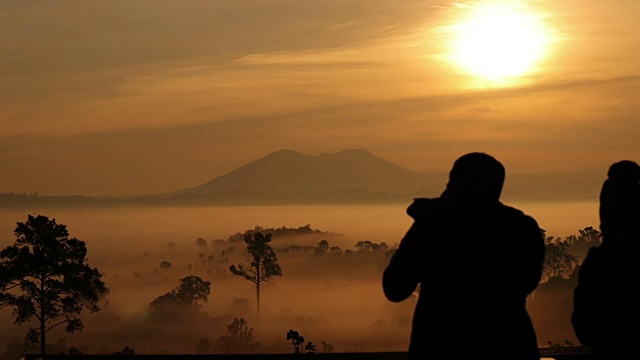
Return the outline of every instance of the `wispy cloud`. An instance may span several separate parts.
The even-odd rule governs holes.
[[[350,48],[351,49],[331,49],[319,51],[276,52],[257,54],[248,54],[232,61],[236,63],[246,65],[313,65],[344,64],[348,63],[357,64],[363,64],[373,59],[363,59],[363,51]]]

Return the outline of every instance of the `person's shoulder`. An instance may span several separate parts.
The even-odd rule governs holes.
[[[534,228],[539,231],[539,226],[536,220],[532,216],[527,214],[523,211],[514,207],[500,203],[500,207],[504,217],[508,220],[526,227]]]
[[[501,203],[500,202],[499,207],[503,215],[504,216],[516,218],[532,218],[532,217],[526,214],[521,210],[517,208]]]
[[[585,257],[585,261],[599,261],[602,256],[603,250],[601,247],[597,246],[592,246],[594,247],[589,248]]]
[[[603,249],[599,247],[591,247],[588,251],[585,257],[580,266],[580,278],[587,278],[592,276],[597,273],[601,272],[601,268],[607,263],[607,258],[604,254]]]
[[[512,206],[508,205],[505,204],[500,202],[499,205],[501,210],[506,213],[513,216],[526,216],[524,212],[521,210]]]
[[[610,250],[600,245],[598,246],[593,246],[588,250],[586,254],[582,265],[593,263],[597,263],[597,264],[605,262],[617,261],[616,257]]]

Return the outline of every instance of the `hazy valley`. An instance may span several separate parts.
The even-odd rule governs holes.
[[[288,329],[295,329],[320,348],[321,340],[333,346],[335,351],[402,351],[406,349],[413,306],[411,300],[396,305],[385,300],[381,290],[380,275],[388,259],[384,252],[361,252],[354,246],[358,241],[368,240],[375,244],[386,243],[390,248],[397,244],[412,222],[405,212],[406,204],[343,206],[328,205],[227,207],[166,207],[82,208],[60,209],[36,208],[0,211],[0,244],[3,248],[13,242],[12,232],[16,222],[25,220],[28,214],[44,214],[67,226],[71,235],[87,242],[89,262],[104,273],[104,281],[110,290],[101,312],[85,315],[85,330],[76,334],[54,332],[48,336],[52,343],[65,338],[67,344],[88,352],[115,352],[128,345],[140,353],[162,352],[179,353],[197,353],[200,339],[209,339],[211,352],[221,352],[216,346],[234,318],[243,317],[255,331],[255,340],[262,342],[262,352],[290,352],[291,344],[284,338]],[[228,271],[228,266],[245,260],[244,243],[226,241],[234,234],[260,226],[266,228],[303,228],[307,226],[322,232],[274,238],[272,242],[284,274],[264,285],[261,304],[263,318],[258,328],[255,317],[255,286]],[[147,319],[149,303],[177,286],[181,277],[195,274],[212,283],[209,301],[203,304],[201,317],[157,324]],[[597,206],[595,202],[513,203],[534,216],[550,235],[562,237],[577,233],[578,229],[595,225]],[[539,301],[534,314],[542,347],[549,342],[575,341],[566,316],[566,297],[571,289],[571,284],[561,288],[542,308]],[[14,344],[26,329],[12,325],[11,313],[0,310],[1,326],[4,345]],[[316,254],[315,249],[323,238],[333,247],[339,247],[342,253]],[[168,271],[158,267],[164,259],[173,265]],[[206,239],[207,248],[197,247],[197,238]],[[219,263],[223,249],[228,262]]]

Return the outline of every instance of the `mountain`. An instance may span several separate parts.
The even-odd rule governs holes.
[[[176,198],[188,198],[190,202],[216,202],[241,204],[260,203],[349,203],[407,201],[413,197],[438,196],[447,184],[448,172],[432,172],[426,173],[410,171],[379,157],[364,149],[350,149],[331,154],[310,155],[287,149],[283,149],[269,154],[201,185],[175,192],[169,195]],[[502,195],[502,201],[593,201],[597,199],[603,179],[600,171],[585,171],[542,174],[507,174]]]
[[[174,195],[206,195],[228,193],[259,193],[272,195],[362,192],[383,195],[428,193],[433,190],[433,195],[438,195],[446,178],[446,172],[423,173],[410,171],[381,158],[364,149],[355,149],[345,150],[332,154],[323,153],[317,156],[305,154],[293,150],[283,149],[249,163],[199,186],[174,192]]]
[[[406,203],[416,197],[434,197],[439,195],[447,184],[448,172],[434,172],[426,173],[410,171],[379,157],[364,149],[350,149],[331,154],[310,155],[283,148],[200,185],[164,194],[114,197],[58,196],[39,196],[31,194],[0,194],[0,207],[58,206],[114,206],[131,205],[164,206],[169,205],[192,206],[227,205],[231,206],[254,205],[322,204],[365,204],[399,202]],[[512,201],[597,201],[600,188],[604,179],[601,171],[570,172],[550,174],[510,174],[507,168],[507,175],[501,199],[508,203]]]

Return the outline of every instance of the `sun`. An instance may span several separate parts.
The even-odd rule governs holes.
[[[549,32],[541,17],[529,11],[503,3],[494,2],[485,4],[467,7],[468,17],[453,26],[452,52],[451,59],[465,71],[482,79],[499,82],[512,78],[520,77],[531,72],[537,63],[544,58],[548,51],[549,37]]]

